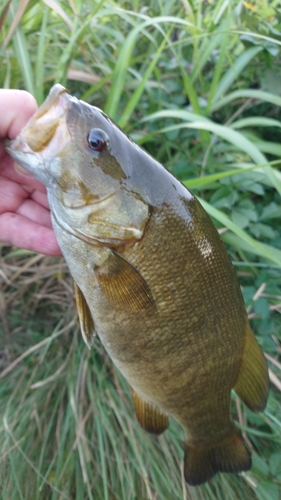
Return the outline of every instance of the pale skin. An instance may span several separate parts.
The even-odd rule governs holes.
[[[47,255],[62,255],[52,227],[45,187],[32,176],[17,172],[14,167],[14,161],[5,151],[3,143],[5,138],[14,139],[37,109],[37,104],[32,95],[25,91],[5,89],[0,89],[0,108],[1,112],[0,123],[0,241],[6,243]]]

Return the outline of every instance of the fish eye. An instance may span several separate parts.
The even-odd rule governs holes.
[[[91,129],[88,133],[87,138],[88,146],[94,151],[100,152],[104,150],[106,147],[108,142],[108,138],[104,132],[102,130],[98,129]]]

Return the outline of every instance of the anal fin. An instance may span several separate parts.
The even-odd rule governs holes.
[[[264,410],[267,401],[269,386],[268,370],[265,358],[262,351],[259,346],[249,324],[247,324],[244,349],[238,378],[233,388],[236,393],[249,408],[249,409],[255,412]]]
[[[184,474],[186,482],[193,486],[198,485],[210,480],[217,472],[222,472],[236,473],[251,469],[251,456],[245,445],[239,430],[233,423],[230,432],[220,441],[211,445],[198,445],[190,443],[186,441],[185,445]]]
[[[138,396],[138,394],[132,389],[133,396],[136,413],[137,419],[142,428],[148,432],[153,433],[159,435],[167,429],[169,425],[169,417],[165,414],[152,405],[146,402]]]
[[[87,303],[85,298],[82,292],[78,286],[74,280],[74,287],[76,302],[77,309],[79,318],[81,331],[83,339],[89,349],[91,349],[92,344],[95,334],[95,328],[93,319]]]

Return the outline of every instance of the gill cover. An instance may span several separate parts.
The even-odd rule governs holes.
[[[75,207],[75,200],[70,206],[70,193],[57,193],[56,197],[51,196],[52,210],[56,220],[61,227],[83,240],[93,244],[98,243],[114,248],[124,244],[129,244],[141,239],[146,224],[149,218],[149,205],[137,195],[121,187],[90,203],[82,202]],[[83,200],[81,193],[75,193],[76,200]]]

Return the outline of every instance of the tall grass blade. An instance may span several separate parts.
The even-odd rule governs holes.
[[[260,46],[256,46],[248,49],[243,52],[235,61],[224,75],[217,87],[217,89],[214,96],[213,101],[215,103],[225,94],[243,70],[249,63],[263,48]]]
[[[142,79],[140,83],[135,91],[132,95],[124,111],[119,120],[119,127],[125,127],[132,114],[138,103],[145,88],[145,86],[159,59],[160,58],[165,46],[168,43],[170,31],[167,35],[163,40],[156,52],[156,53],[144,74],[143,73]]]
[[[34,80],[33,71],[31,63],[27,44],[23,29],[18,24],[13,37],[13,42],[15,50],[17,57],[18,63],[20,67],[26,90],[30,92],[31,94],[35,95]],[[15,19],[15,14],[13,4],[11,2],[9,16],[8,14],[9,19]]]
[[[64,21],[68,27],[71,32],[74,28],[73,24],[69,17],[63,9],[61,5],[55,0],[43,0],[46,6],[50,7],[50,9],[54,10]]]
[[[256,164],[263,165],[268,165],[267,159],[259,150],[254,143],[248,140],[245,136],[229,127],[217,124],[206,119],[200,117],[200,121],[195,121],[195,116],[185,111],[175,110],[176,111],[170,110],[156,113],[144,118],[143,121],[153,120],[162,117],[172,117],[182,119],[187,119],[193,123],[181,124],[165,128],[158,131],[159,133],[182,128],[192,128],[200,130],[202,129],[207,130],[219,137],[234,145],[237,149],[245,152]],[[281,194],[281,173],[269,166],[264,166],[263,171],[269,184],[275,187],[277,191]]]
[[[24,13],[28,5],[30,0],[20,0],[18,7],[13,17],[13,18],[8,34],[5,39],[3,45],[4,50],[5,50],[13,36],[18,26],[22,19]],[[6,12],[10,2],[8,2],[5,9],[4,8],[3,15]],[[14,10],[14,4],[11,4],[11,8],[13,12]],[[5,18],[3,18],[2,23],[4,19]]]
[[[45,7],[40,31],[36,63],[35,68],[35,97],[39,106],[44,100],[44,91],[45,59],[45,52],[47,45],[47,27],[49,15],[49,8]]]
[[[9,7],[12,0],[7,0],[6,4],[3,8],[1,12],[0,19],[0,30],[1,30],[4,24],[6,17],[8,13]],[[7,45],[7,41],[6,44],[4,42],[3,46]]]
[[[215,111],[222,108],[232,102],[239,99],[244,98],[250,99],[257,100],[261,102],[266,102],[281,107],[281,98],[279,96],[265,91],[253,89],[242,89],[244,90],[239,90],[232,92],[216,101],[213,101],[211,108],[211,112]]]
[[[191,74],[191,80],[193,84],[195,83],[198,78],[202,78],[201,74],[210,57],[219,46],[220,48],[223,38],[223,33],[215,31],[211,34],[207,33],[207,34],[203,33],[201,34],[202,42],[200,47],[198,50],[198,56],[194,62],[194,68]]]
[[[124,43],[119,55],[113,75],[111,88],[110,90],[105,108],[105,112],[114,119],[115,118],[121,94],[123,91],[127,72],[138,35],[148,27],[153,26],[159,29],[159,25],[162,23],[175,23],[180,25],[189,26],[189,22],[180,19],[172,16],[159,16],[148,20],[142,23],[131,31]]]
[[[199,188],[203,188],[214,182],[215,182],[221,179],[230,177],[234,175],[245,173],[245,172],[250,171],[257,170],[259,167],[256,165],[248,167],[233,169],[229,170],[225,172],[221,172],[193,179],[189,179],[181,182],[189,189]]]

